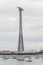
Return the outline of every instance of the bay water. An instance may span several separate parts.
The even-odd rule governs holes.
[[[43,65],[43,59],[39,58],[40,59],[34,59],[33,57],[32,62],[20,61],[19,61],[15,59],[4,59],[0,58],[0,65]]]

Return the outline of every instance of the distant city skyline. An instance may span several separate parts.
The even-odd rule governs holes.
[[[24,9],[23,16],[23,22],[22,20],[23,26],[23,32],[24,46],[25,50],[28,50],[33,48],[34,49],[40,49],[42,47],[43,49],[43,0],[0,0],[0,50],[8,50],[6,49],[11,50],[17,50],[18,46],[18,42],[19,28],[19,16],[18,12],[19,14],[17,7],[18,6],[22,7]]]

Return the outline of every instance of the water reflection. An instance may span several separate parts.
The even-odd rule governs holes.
[[[43,55],[0,55],[0,58],[4,60],[11,59],[15,59],[19,61],[21,61],[32,62],[33,58],[36,59],[41,59],[39,58],[43,59]]]

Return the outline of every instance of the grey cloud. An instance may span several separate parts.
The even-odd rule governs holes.
[[[25,8],[24,14],[27,16],[36,16],[40,17],[43,16],[43,8],[27,8],[26,10]]]
[[[16,14],[17,10],[15,9],[5,9],[7,8],[3,9],[0,10],[0,14],[9,15],[15,15],[16,17]]]
[[[3,18],[2,16],[2,19],[0,15],[1,20],[0,18],[0,32],[17,32],[18,30],[18,20],[17,22],[18,18],[16,21],[15,17],[7,17],[9,18],[5,17]]]
[[[33,1],[43,1],[43,0],[30,0]]]
[[[43,42],[43,37],[26,37],[28,38],[24,37],[24,41],[33,42]]]
[[[5,24],[4,27],[2,24],[0,27],[0,32],[17,32],[18,31],[18,27],[10,26],[9,24],[9,26]],[[6,26],[5,27],[5,25],[6,25]]]
[[[16,36],[8,36],[2,35],[4,36],[0,35],[0,41],[18,41],[18,37]]]

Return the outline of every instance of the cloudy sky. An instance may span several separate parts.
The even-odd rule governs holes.
[[[19,28],[19,12],[17,8],[17,6],[19,6],[23,8],[24,9],[23,14],[23,21],[22,19],[23,27],[23,31],[24,45],[25,50],[28,50],[34,48],[32,49],[37,49],[35,48],[40,49],[40,48],[43,49],[43,0],[0,0],[0,50],[8,50],[6,49],[11,50],[17,50],[18,46],[18,42]]]

